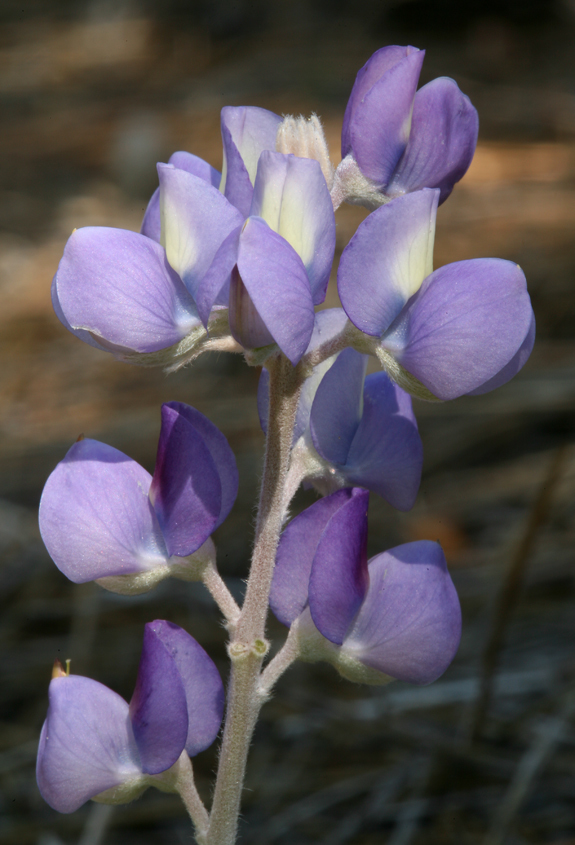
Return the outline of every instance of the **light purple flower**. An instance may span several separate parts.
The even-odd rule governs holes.
[[[75,444],[49,477],[41,498],[39,520],[43,540],[56,565],[68,578],[78,583],[115,576],[143,574],[142,587],[147,589],[161,578],[173,573],[181,575],[181,559],[196,553],[226,517],[235,501],[238,479],[234,456],[224,436],[206,417],[187,405],[175,402],[162,405],[162,423],[154,476],[117,449],[94,440],[84,439]]]
[[[335,246],[335,222],[331,200],[319,162],[264,150],[259,159],[249,216],[242,226],[231,234],[222,245],[198,289],[196,298],[200,317],[205,323],[215,302],[222,301],[231,272],[229,295],[229,321],[231,333],[238,342],[248,349],[277,344],[294,365],[298,362],[310,342],[314,324],[314,305],[321,303],[325,297]]]
[[[343,307],[352,323],[364,333],[378,339],[373,347],[384,367],[401,386],[425,398],[425,390],[418,392],[421,385],[431,393],[428,398],[451,399],[466,393],[492,389],[509,380],[524,364],[530,353],[534,336],[534,319],[523,271],[513,262],[491,258],[454,262],[433,272],[432,260],[438,190],[422,190],[396,199],[370,214],[360,226],[342,254],[338,272],[338,288]]]
[[[373,557],[368,564],[366,552],[368,492],[357,488],[341,490],[317,502],[295,518],[284,531],[279,544],[269,604],[279,621],[290,627],[297,619],[301,651],[304,659],[325,659],[333,663],[347,678],[375,683],[395,678],[418,684],[430,683],[443,673],[455,655],[460,640],[461,618],[459,602],[440,545],[426,540],[405,544]]]
[[[151,238],[125,230],[102,227],[88,227],[76,230],[68,241],[52,285],[52,300],[57,316],[72,333],[93,346],[118,353],[155,353],[178,344],[197,333],[204,334],[195,299],[198,286],[222,243],[243,221],[242,215],[205,179],[171,165],[159,165],[160,182],[166,184],[161,194],[163,224],[161,245]],[[193,195],[195,205],[189,203],[188,195]]]
[[[471,162],[477,141],[478,119],[476,110],[451,78],[437,78],[415,93],[425,53],[413,47],[388,46],[378,50],[358,73],[344,116],[342,135],[342,161],[335,174],[341,184],[342,198],[374,208],[391,198],[426,187],[440,189],[440,203],[448,197],[454,185],[466,172]]]
[[[330,493],[341,487],[361,486],[379,494],[394,507],[407,511],[413,506],[420,482],[423,457],[423,449],[409,395],[390,380],[386,373],[380,372],[366,376],[368,357],[348,348],[319,368],[305,383],[299,403],[294,434],[295,449],[291,460],[301,462],[303,480],[308,481],[321,493]],[[258,409],[263,430],[267,431],[268,375],[264,369],[258,391]],[[340,329],[342,320],[335,309],[317,314],[319,327],[327,329],[326,322]]]
[[[37,763],[37,781],[43,798],[58,812],[71,813],[92,797],[106,803],[122,803],[134,799],[151,784],[170,791],[169,780],[156,777],[173,767],[184,750],[192,757],[207,748],[217,736],[223,715],[224,695],[223,685],[216,666],[200,645],[183,629],[169,622],[158,620],[145,626],[143,647],[134,694],[129,705],[124,699],[97,681],[81,676],[56,674],[50,684],[48,714],[41,733]]]

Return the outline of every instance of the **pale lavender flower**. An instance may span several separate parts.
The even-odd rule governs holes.
[[[123,803],[132,800],[152,784],[171,792],[169,780],[158,777],[175,765],[183,751],[192,757],[212,744],[218,733],[223,713],[224,695],[223,685],[216,666],[204,650],[186,631],[170,622],[157,620],[145,626],[143,647],[135,689],[130,704],[110,689],[90,678],[56,672],[49,689],[49,709],[41,734],[37,762],[37,781],[43,798],[58,812],[71,813],[91,798],[107,803]]]
[[[207,418],[189,406],[176,402],[162,405],[162,423],[154,476],[117,449],[94,440],[84,439],[75,444],[49,477],[41,498],[39,519],[41,533],[49,553],[58,567],[68,578],[78,583],[102,579],[105,587],[109,577],[143,575],[133,583],[147,589],[161,578],[173,573],[185,577],[185,567],[181,559],[195,554],[226,517],[235,501],[238,479],[235,459],[225,437]]]
[[[372,348],[384,367],[399,384],[422,398],[452,399],[463,394],[492,389],[508,381],[525,363],[533,346],[535,323],[524,274],[516,263],[500,259],[486,258],[455,262],[433,271],[433,247],[439,190],[422,190],[396,199],[375,211],[364,220],[342,254],[338,272],[338,287],[342,304],[352,323],[365,334],[374,338]]]

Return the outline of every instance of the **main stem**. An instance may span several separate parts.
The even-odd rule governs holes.
[[[232,663],[228,694],[227,712],[209,828],[206,840],[207,845],[235,845],[238,820],[248,751],[260,707],[265,699],[258,691],[261,666],[266,653],[265,628],[274,563],[285,512],[284,503],[284,489],[288,468],[296,414],[302,379],[299,371],[282,355],[269,362],[269,410],[266,449],[251,568],[244,602],[233,640],[228,648]]]

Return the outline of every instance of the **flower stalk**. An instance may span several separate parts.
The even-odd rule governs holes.
[[[233,639],[228,649],[232,663],[228,694],[227,713],[206,845],[235,845],[247,755],[253,732],[261,706],[265,699],[259,691],[261,666],[268,647],[264,636],[275,557],[285,514],[285,486],[288,470],[296,413],[302,381],[299,371],[282,355],[271,359],[267,365],[270,375],[269,402],[269,419],[264,466],[256,525],[256,535],[245,599]]]

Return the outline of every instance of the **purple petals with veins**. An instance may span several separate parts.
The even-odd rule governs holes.
[[[443,266],[430,275],[382,338],[381,343],[406,370],[413,375],[439,399],[452,399],[472,391],[497,376],[515,357],[532,331],[533,315],[524,274],[515,263],[500,259],[474,259]]]
[[[338,285],[343,305],[351,321],[362,331],[380,339],[381,349],[439,399],[452,399],[490,383],[495,386],[514,374],[527,358],[533,329],[533,314],[524,275],[515,263],[499,259],[478,259],[453,263],[431,272],[431,253],[433,242],[436,191],[423,190],[396,199],[371,214],[361,225],[342,255],[338,275]],[[405,224],[398,229],[397,220]]]
[[[321,583],[326,576],[323,564],[334,555],[337,575],[328,588],[330,598],[342,610],[346,630],[352,620],[366,591],[365,546],[367,527],[367,515],[368,493],[364,490],[348,488],[337,492],[316,502],[292,520],[282,534],[279,544],[270,597],[270,606],[278,620],[289,627],[301,613],[308,603],[312,570],[318,548],[322,548],[322,560],[319,573],[314,579],[315,605],[321,618],[326,617],[326,629],[334,637],[334,628],[341,626],[341,620],[331,618],[330,608],[321,605]],[[341,551],[350,550],[356,555],[353,561],[339,555],[338,541],[343,542]],[[347,565],[349,572],[344,572]]]
[[[56,314],[63,314],[66,326],[84,340],[86,331],[94,334],[100,346],[110,344],[143,353],[154,352],[177,343],[200,323],[194,301],[181,280],[167,262],[165,252],[161,246],[145,236],[124,230],[101,227],[88,227],[75,231],[68,241],[53,282],[53,299],[57,300]]]
[[[421,88],[415,96],[409,143],[385,191],[391,197],[428,187],[440,189],[439,203],[444,202],[452,191],[455,183],[463,177],[470,165],[476,148],[478,132],[478,115],[468,97],[461,92],[454,80],[445,77],[434,80]]]
[[[338,271],[338,289],[343,307],[351,321],[364,333],[375,336],[382,335],[433,269],[433,252],[438,194],[437,190],[422,190],[393,201],[370,214],[359,227],[342,254]]]
[[[374,79],[368,90],[365,90],[367,80],[371,78],[371,67],[366,67],[359,86],[354,86],[350,97],[351,113],[348,120],[344,119],[345,143],[342,135],[342,157],[351,152],[363,174],[378,185],[387,185],[398,162],[408,144],[413,103],[425,52],[412,47],[400,48],[402,57],[397,56],[397,48],[389,47],[378,51],[367,64],[382,65],[376,71],[378,78]],[[389,61],[391,50],[398,60],[391,66]]]
[[[42,730],[37,763],[37,779],[42,796],[56,811],[71,813],[88,800],[106,791],[121,787],[112,800],[121,802],[131,800],[154,782],[154,776],[164,772],[176,763],[184,748],[191,756],[207,748],[219,732],[223,710],[224,690],[218,671],[208,655],[188,633],[172,623],[158,620],[145,626],[144,642],[135,690],[130,705],[110,689],[91,679],[75,675],[53,678],[49,691],[50,707]]]
[[[371,559],[369,566],[369,588],[360,612],[346,637],[343,648],[365,665],[398,679],[417,684],[427,684],[437,679],[450,664],[458,648],[461,631],[461,613],[458,597],[446,566],[444,554],[438,543],[427,541],[418,541],[396,547]]]
[[[319,163],[315,160],[271,152],[263,152],[259,160],[250,215],[263,218],[270,227],[285,239],[301,258],[307,274],[314,305],[318,305],[325,299],[335,248],[335,220],[331,198]]]
[[[270,606],[279,620],[290,627],[299,616],[304,621],[300,632],[302,653],[309,659],[326,659],[341,669],[344,676],[367,682],[380,683],[391,677],[418,684],[430,683],[443,673],[455,655],[460,640],[461,616],[459,602],[439,544],[428,541],[409,543],[378,555],[365,564],[365,543],[367,527],[367,491],[345,489],[321,500],[293,519],[280,539],[272,586]],[[305,623],[307,613],[324,639],[323,645]]]
[[[342,135],[342,162],[335,175],[342,180],[343,198],[372,208],[392,197],[426,187],[440,189],[440,203],[448,197],[454,185],[467,171],[476,147],[478,128],[477,112],[453,80],[446,78],[435,79],[415,93],[425,52],[412,47],[389,46],[378,50],[358,73],[345,114]],[[360,180],[353,168],[359,168]]]
[[[183,151],[178,151],[170,156],[168,163],[178,169],[183,170],[203,180],[218,190],[221,180],[221,174],[202,159],[190,153]],[[149,202],[143,220],[140,233],[160,243],[161,237],[160,191],[158,186]]]
[[[423,458],[423,449],[409,396],[382,372],[364,377],[368,359],[350,348],[342,352],[323,378],[317,390],[310,413],[310,430],[314,446],[320,456],[336,468],[343,483],[364,487],[379,494],[395,508],[408,511],[413,505],[419,488]]]
[[[266,336],[263,327],[295,366],[308,346],[314,326],[314,309],[308,278],[302,261],[296,251],[261,218],[251,217],[246,222],[240,238],[237,265],[239,278],[232,277],[229,316],[232,335],[247,348],[265,345]],[[254,314],[245,299],[246,293],[253,306]]]
[[[233,454],[221,432],[199,412],[180,403],[171,403],[162,407],[162,427],[154,478],[134,461],[110,446],[87,439],[75,444],[49,477],[44,489],[40,505],[40,530],[49,553],[60,570],[69,578],[78,583],[114,576],[132,574],[170,565],[172,556],[184,557],[194,553],[229,513],[237,492],[237,470]]]

